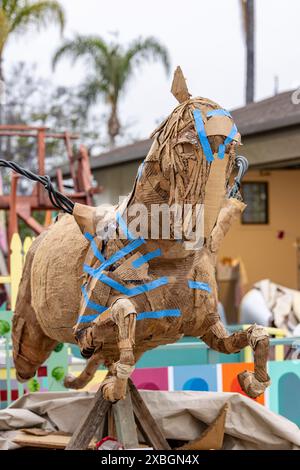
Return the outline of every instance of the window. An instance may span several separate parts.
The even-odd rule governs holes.
[[[244,201],[247,205],[247,207],[242,215],[242,224],[268,224],[269,220],[268,207],[268,182],[243,182],[242,185],[242,193]]]

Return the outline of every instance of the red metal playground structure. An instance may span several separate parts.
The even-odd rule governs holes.
[[[46,143],[47,139],[58,139],[64,142],[70,170],[66,173],[70,174],[72,190],[68,195],[74,202],[91,205],[93,204],[93,195],[100,192],[102,188],[93,186],[93,178],[90,168],[90,164],[88,152],[85,146],[81,144],[74,153],[74,142],[80,137],[76,134],[72,134],[67,131],[60,133],[49,132],[48,128],[20,125],[0,125],[0,138],[11,138],[15,137],[32,138],[36,139],[37,157],[37,173],[40,175],[45,175]],[[11,180],[11,191],[9,195],[4,195],[0,197],[0,209],[8,210],[8,238],[10,243],[13,234],[18,232],[18,218],[22,219],[36,234],[41,233],[46,227],[37,222],[32,215],[33,211],[53,211],[53,206],[48,197],[47,193],[41,185],[36,184],[30,195],[19,195],[17,191],[19,175],[12,173]],[[65,190],[63,176],[60,168],[56,169],[56,177],[57,189],[63,194]]]

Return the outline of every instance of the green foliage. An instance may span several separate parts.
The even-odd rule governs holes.
[[[39,391],[40,389],[40,385],[37,379],[35,378],[31,378],[27,383],[28,388],[29,392],[33,393]]]
[[[45,27],[50,23],[58,24],[62,32],[65,24],[65,16],[63,8],[58,1],[52,0],[31,1],[27,0],[2,0],[0,3],[0,24],[1,28],[0,41],[0,52],[2,51],[7,41],[12,33],[17,34],[24,34],[29,27],[34,27],[39,30],[40,28]]]
[[[10,332],[10,327],[9,323],[5,320],[0,320],[0,336],[3,336]]]
[[[60,366],[57,366],[52,370],[51,375],[55,380],[59,381],[63,379],[65,375],[64,368]]]
[[[54,352],[58,353],[59,352],[63,349],[64,345],[63,343],[58,343],[54,350]]]
[[[56,52],[53,58],[53,68],[64,57],[68,57],[74,62],[80,58],[84,59],[88,69],[91,71],[87,76],[81,90],[81,94],[89,107],[101,97],[110,107],[110,115],[107,123],[108,127],[108,133],[113,144],[116,136],[120,133],[121,126],[117,114],[117,107],[121,94],[125,92],[126,86],[136,69],[144,62],[151,60],[159,60],[163,65],[168,74],[170,67],[168,51],[159,41],[152,37],[144,39],[139,38],[134,41],[126,48],[115,42],[108,42],[98,36],[81,36],[77,35],[74,40],[66,40],[63,44]]]

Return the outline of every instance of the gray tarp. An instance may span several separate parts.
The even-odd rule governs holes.
[[[261,405],[246,397],[237,393],[213,392],[176,392],[154,391],[140,391],[154,417],[157,421],[167,438],[190,440],[199,436],[203,429],[215,419],[222,406],[227,402],[229,406],[226,419],[224,449],[296,449],[300,450],[300,430],[295,424],[284,418],[277,415]],[[10,449],[18,446],[12,442],[16,429],[27,427],[39,427],[73,433],[82,417],[87,411],[94,396],[87,392],[54,392],[52,393],[36,393],[25,395],[13,403],[9,408],[0,411],[0,449]]]

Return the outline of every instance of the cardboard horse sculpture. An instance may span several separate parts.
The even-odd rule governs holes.
[[[60,215],[55,223],[35,240],[27,256],[13,320],[13,354],[19,381],[28,381],[59,342],[78,343],[83,357],[88,359],[86,367],[79,377],[67,377],[64,384],[70,388],[81,388],[87,384],[101,363],[108,367],[109,373],[102,385],[102,394],[107,400],[114,401],[125,398],[127,382],[136,362],[144,352],[159,345],[175,342],[184,335],[199,337],[213,349],[223,353],[234,353],[250,345],[254,351],[255,371],[239,373],[239,384],[250,397],[258,397],[270,383],[266,370],[269,342],[267,333],[262,327],[254,325],[245,330],[229,335],[220,320],[217,309],[216,259],[220,243],[234,221],[245,208],[239,193],[240,178],[248,167],[244,157],[236,157],[236,149],[240,142],[240,136],[229,112],[206,98],[191,98],[180,68],[176,68],[171,91],[180,103],[153,134],[153,145],[139,170],[132,192],[121,205],[109,209],[101,206],[95,208],[70,202],[64,209],[70,214]],[[170,209],[174,203],[179,211],[187,204],[193,209],[198,205],[204,205],[204,217],[202,246],[193,246],[184,234],[180,240],[175,237],[176,227],[172,218],[169,236],[151,237],[152,206],[163,204]],[[134,235],[132,227],[136,221],[132,210],[137,203],[146,209],[139,221],[144,228],[143,237]],[[189,213],[183,220],[183,225],[189,221],[191,227],[195,227],[195,219]],[[237,163],[240,170],[238,175],[232,182],[229,178]],[[48,188],[51,197],[61,194]]]

